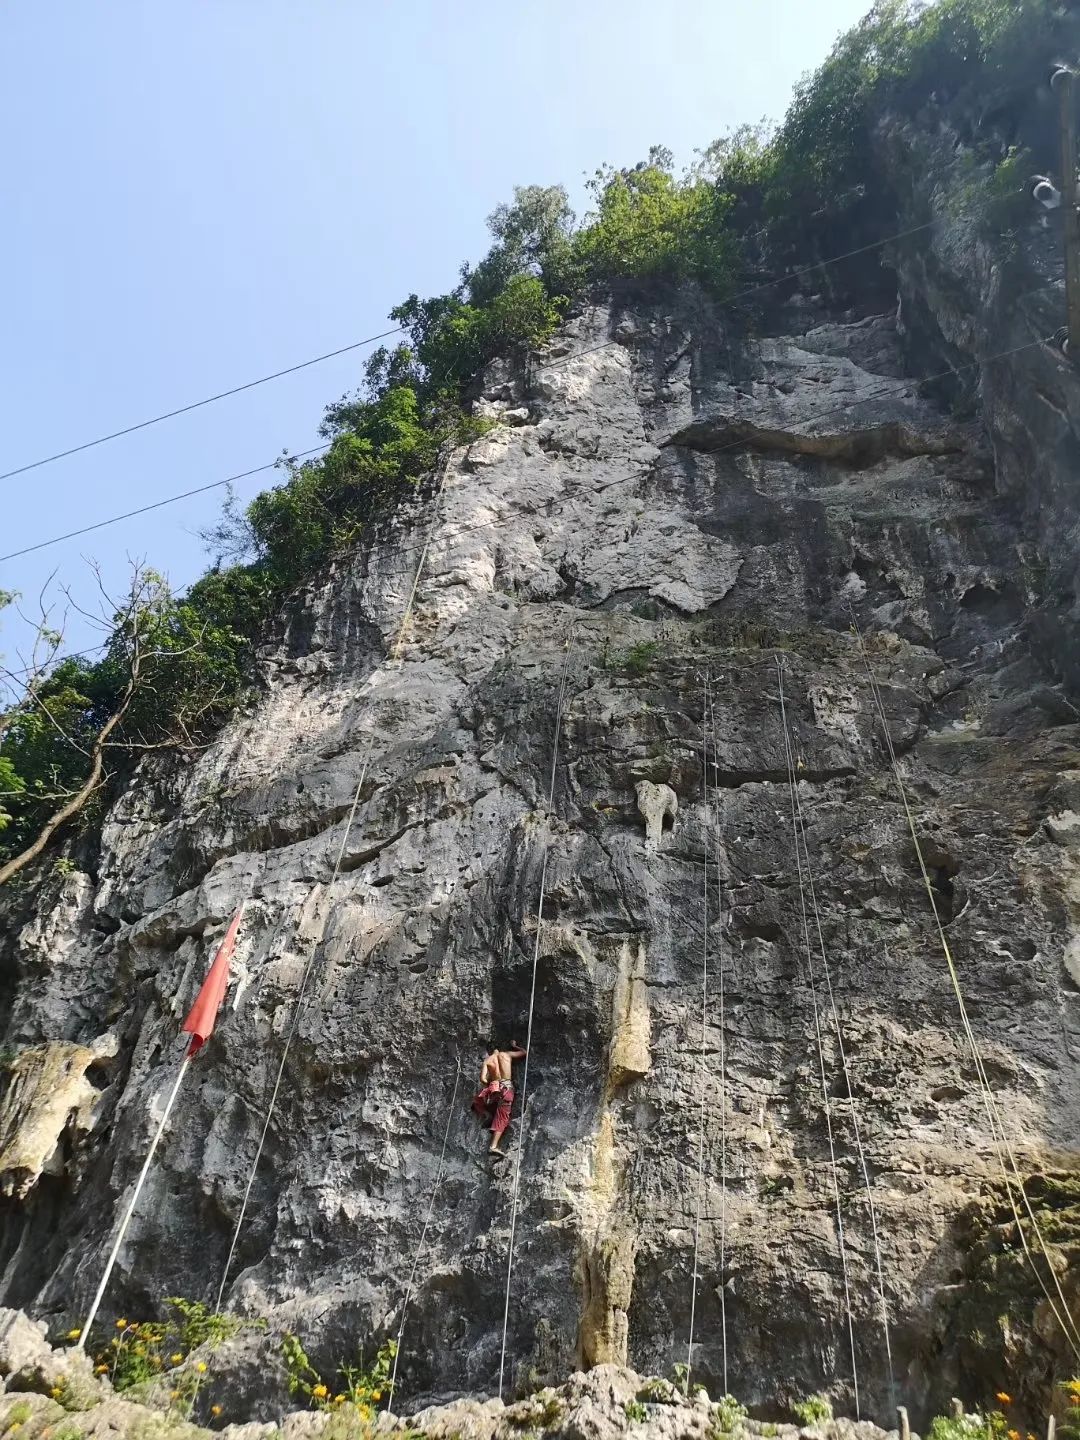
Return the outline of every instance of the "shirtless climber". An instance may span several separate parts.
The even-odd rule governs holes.
[[[492,1138],[488,1153],[502,1156],[506,1153],[500,1147],[500,1141],[510,1124],[514,1093],[512,1081],[512,1062],[525,1057],[527,1051],[514,1041],[510,1050],[495,1049],[485,1057],[481,1067],[480,1088],[472,1102],[473,1111],[482,1119],[489,1119]]]

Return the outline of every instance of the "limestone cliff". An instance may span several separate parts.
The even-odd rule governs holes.
[[[853,1091],[846,1095],[832,1028],[823,1039],[864,1413],[890,1413],[871,1230],[849,1113],[857,1105],[880,1236],[898,1390],[918,1414],[996,1382],[1038,1401],[1071,1358],[1017,1249],[982,1105],[851,618],[867,641],[989,1078],[1073,1300],[1080,1097],[1073,1060],[1080,961],[1080,718],[1074,695],[1077,374],[1049,342],[964,373],[969,419],[910,380],[940,370],[945,346],[973,360],[1035,340],[1063,306],[1043,232],[1027,237],[1037,283],[1019,303],[995,285],[993,252],[944,228],[895,255],[900,310],[789,286],[751,330],[696,294],[598,305],[574,316],[542,357],[489,371],[475,403],[497,426],[452,456],[412,510],[301,594],[263,654],[259,700],[191,765],[147,764],[106,818],[96,870],[43,879],[33,915],[9,899],[4,1045],[18,1056],[2,1101],[2,1300],[67,1326],[82,1315],[171,1077],[178,1021],[236,904],[248,895],[235,994],[181,1101],[109,1297],[114,1310],[149,1313],[163,1294],[214,1296],[309,947],[317,959],[228,1293],[229,1306],[301,1332],[311,1352],[335,1358],[396,1331],[459,1066],[467,1083],[487,1043],[524,1034],[535,944],[540,952],[527,1111],[511,1133],[523,1150],[509,1349],[520,1389],[602,1361],[662,1372],[686,1357],[695,1228],[701,1214],[695,1367],[719,1391],[725,1306],[730,1390],[758,1408],[826,1387],[850,1410],[853,1396],[833,1182],[801,923],[776,660],[780,656],[818,900]],[[491,1168],[462,1084],[402,1355],[401,1404],[491,1390],[498,1368],[514,1165]],[[698,1186],[703,945],[713,970],[705,998],[706,1182]],[[372,755],[337,883],[328,882],[369,745]],[[390,655],[427,535],[431,538],[399,660]],[[563,660],[568,665],[551,816],[545,811]],[[716,713],[703,803],[703,704],[708,681]],[[236,1346],[237,1394],[256,1390]],[[705,855],[721,884],[703,901]]]

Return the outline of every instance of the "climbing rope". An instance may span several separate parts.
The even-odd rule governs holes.
[[[717,956],[721,1094],[720,1115],[720,1173],[721,1195],[720,1236],[720,1279],[719,1294],[721,1314],[722,1366],[723,1392],[728,1394],[728,1358],[726,1302],[727,1176],[727,1083],[724,918],[724,900],[719,789],[717,773],[717,731],[715,694],[710,688],[710,712],[714,779],[713,792],[715,818],[713,830],[715,846],[715,862],[714,869],[717,898]]]
[[[783,667],[777,655],[776,664],[792,820],[792,826],[797,868],[800,908],[806,955],[808,979],[812,1002],[814,1028],[829,1152],[836,1218],[836,1223],[848,1328],[856,1419],[861,1419],[853,1317],[846,1244],[843,1221],[830,1097],[828,1090],[813,953],[810,934],[802,858],[799,845],[796,798],[797,780],[786,709],[783,679]]]
[[[944,929],[904,780],[901,772],[879,686],[870,663],[864,637],[853,610],[849,605],[849,613],[881,725],[892,770],[900,796],[919,867],[960,1014],[962,1027],[973,1059],[998,1163],[1023,1252],[1059,1326],[1076,1357],[1080,1361],[1080,1333],[1073,1319],[1042,1232],[1029,1199],[998,1103],[988,1080],[979,1045],[969,1018],[957,967]],[[1015,1183],[1057,1295],[1057,1301],[1052,1295],[1031,1251],[1013,1191]]]
[[[708,676],[703,678],[702,713],[702,790],[704,830],[702,860],[702,890],[703,942],[701,1017],[700,1044],[697,1076],[699,1101],[697,1187],[693,1247],[692,1277],[686,1374],[686,1394],[690,1392],[699,1266],[700,1237],[705,1179],[705,1146],[706,1124],[705,1088],[706,1072],[706,1046],[708,1014],[709,940],[709,872],[708,865],[709,843],[708,764],[707,731],[710,694]]]
[[[387,1413],[391,1414],[396,1395],[397,1376],[407,1312],[412,1296],[417,1273],[437,1199],[441,1186],[450,1131],[456,1108],[461,1076],[461,1062],[459,1053],[456,1060],[456,1073],[452,1096],[447,1116],[436,1175],[419,1241],[406,1286],[396,1343],[388,1395]]]
[[[305,1008],[308,987],[325,930],[329,911],[328,906],[316,939],[311,946],[302,976],[255,1155],[250,1168],[244,1193],[215,1301],[215,1313],[220,1313],[230,1271],[246,1215],[251,1193],[280,1092],[291,1047]],[[436,494],[431,519],[390,657],[392,663],[398,663],[430,546],[438,523],[448,470],[445,464]],[[369,731],[360,773],[342,835],[327,892],[329,898],[338,879],[373,752],[375,734]]]
[[[794,792],[803,859],[827,994],[847,1098],[855,1146],[869,1215],[884,1345],[890,1389],[890,1406],[896,1408],[897,1396],[885,1284],[883,1259],[872,1188],[856,1101],[851,1079],[824,936],[809,850],[807,825],[799,789],[796,784]]]
[[[575,639],[576,622],[572,622],[568,631],[557,699],[555,724],[538,902],[536,914],[536,931],[533,956],[521,1093],[519,1132],[512,1189],[511,1213],[498,1385],[499,1400],[503,1398],[510,1299],[513,1267],[522,1155],[524,1151],[527,1091],[537,982],[545,897],[559,747],[570,666]]]

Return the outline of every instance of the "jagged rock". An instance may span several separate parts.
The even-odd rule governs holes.
[[[63,1175],[65,1164],[61,1146],[65,1134],[72,1144],[93,1127],[98,1091],[86,1078],[86,1071],[103,1059],[116,1055],[117,1043],[114,1035],[106,1035],[89,1047],[59,1040],[23,1049],[10,1064],[0,1107],[0,1193],[25,1198],[43,1173]]]
[[[551,1440],[621,1440],[631,1435],[642,1440],[705,1440],[720,1433],[719,1408],[702,1395],[687,1399],[666,1382],[646,1381],[631,1370],[603,1362],[586,1374],[576,1372],[561,1386],[548,1387],[507,1406],[500,1399],[462,1400],[421,1410],[406,1420],[380,1412],[369,1430],[379,1436],[412,1435],[431,1440],[519,1440],[523,1434],[542,1435]],[[202,1440],[216,1433],[230,1440],[267,1440],[276,1433],[288,1440],[316,1440],[324,1434],[367,1433],[369,1427],[344,1411],[290,1411],[271,1423],[229,1424],[213,1431],[187,1421],[169,1407],[155,1408],[116,1396],[107,1381],[100,1382],[98,1393],[84,1398],[78,1406],[59,1404],[41,1394],[0,1395],[0,1425],[8,1434],[24,1426],[38,1434],[39,1422],[54,1425],[59,1421],[70,1440],[167,1435],[183,1440]],[[772,1424],[766,1433],[781,1440],[885,1440],[887,1433],[868,1423],[839,1419],[808,1428]],[[766,1429],[753,1420],[742,1420],[731,1435],[757,1440]],[[206,1399],[196,1399],[200,1414],[208,1409]],[[664,1400],[641,1399],[662,1392]]]
[[[659,785],[647,780],[637,781],[635,788],[639,810],[645,820],[646,832],[646,849],[653,850],[659,847],[664,827],[664,821],[669,819],[673,822],[678,810],[678,798],[669,785]]]
[[[175,1056],[176,1028],[235,903],[250,895],[238,955],[248,981],[194,1067],[122,1254],[108,1303],[130,1311],[178,1290],[213,1298],[248,1181],[251,1206],[225,1294],[231,1309],[298,1332],[321,1366],[336,1366],[394,1333],[436,1182],[401,1353],[402,1407],[491,1392],[499,1366],[512,1221],[516,1222],[507,1334],[510,1394],[560,1379],[576,1364],[615,1358],[663,1374],[685,1357],[696,1253],[696,1374],[717,1393],[726,1355],[730,1389],[762,1412],[820,1388],[854,1408],[845,1291],[850,1289],[863,1412],[892,1420],[862,1154],[870,1180],[898,1383],[917,1417],[966,1387],[982,1395],[1003,1384],[1035,1401],[1071,1361],[1001,1212],[997,1158],[881,725],[884,712],[984,1067],[1018,1161],[1066,1236],[1075,1236],[1080,1102],[1072,1061],[1080,980],[1080,868],[1072,841],[1080,750],[1072,610],[1080,514],[1072,471],[1080,410],[1078,372],[1033,346],[1011,385],[983,369],[984,425],[958,420],[907,376],[1044,330],[1045,295],[1008,312],[988,257],[934,242],[898,258],[904,322],[877,301],[831,315],[822,296],[763,310],[751,336],[698,294],[589,306],[531,367],[500,361],[480,385],[496,427],[448,458],[438,523],[417,583],[415,564],[431,525],[430,492],[296,595],[264,649],[260,695],[207,750],[182,766],[148,758],[105,819],[94,873],[70,878],[56,907],[4,928],[2,960],[13,989],[3,1043],[52,1055],[112,1030],[120,1046],[89,1133],[48,1120],[0,1232],[0,1294],[75,1324],[98,1280],[119,1204],[138,1172]],[[490,1169],[457,1072],[469,1076],[491,1035],[522,1035],[537,977],[527,1108],[511,1128],[523,1162]],[[264,1340],[223,1351],[231,1383],[262,1420],[284,1408]],[[585,1387],[570,1435],[607,1433],[619,1406]],[[251,1179],[268,1096],[289,1035],[293,1036],[264,1155]],[[462,1400],[457,1429],[502,1425],[497,1408]],[[1065,1295],[1080,1291],[1076,1244],[1058,1250]],[[61,1130],[70,1149],[60,1176],[44,1163]],[[649,1420],[697,1431],[693,1407]],[[781,678],[798,787],[790,793]],[[850,1250],[840,1256],[834,1178]],[[304,1010],[293,1005],[314,952]]]

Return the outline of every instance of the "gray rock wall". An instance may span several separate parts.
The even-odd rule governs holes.
[[[527,1111],[510,1132],[522,1173],[508,1336],[512,1386],[524,1389],[598,1362],[662,1371],[686,1357],[695,1230],[700,1234],[695,1369],[714,1394],[722,1388],[725,1310],[729,1389],[760,1410],[823,1387],[850,1413],[855,1402],[827,1122],[832,1125],[863,1415],[891,1413],[871,1230],[850,1112],[857,1107],[880,1238],[898,1391],[915,1412],[1003,1384],[1035,1401],[1068,1353],[1010,1235],[986,1118],[851,623],[863,626],[987,1071],[1023,1169],[1038,1172],[1065,1288],[1076,1291],[1068,1232],[1080,1103],[1072,1055],[1080,958],[1080,729],[1074,701],[1032,651],[1028,620],[1046,603],[1038,561],[1077,522],[1071,495],[1049,490],[1040,526],[1016,505],[998,398],[989,400],[990,431],[949,417],[907,382],[893,315],[832,317],[813,299],[754,340],[734,339],[710,307],[592,309],[571,322],[539,363],[492,373],[482,404],[508,421],[449,459],[443,490],[301,595],[265,661],[261,699],[191,764],[146,768],[106,819],[98,872],[45,879],[36,919],[9,928],[2,960],[12,977],[5,1046],[77,1045],[114,1058],[88,1072],[99,1101],[67,1130],[63,1166],[3,1205],[0,1298],[67,1325],[80,1319],[164,1100],[182,1016],[239,899],[250,897],[236,959],[240,983],[182,1098],[108,1297],[114,1312],[147,1313],[164,1294],[214,1296],[307,957],[316,960],[228,1292],[228,1305],[298,1331],[323,1361],[394,1333],[434,1178],[459,1063],[463,1077],[401,1360],[402,1405],[491,1388],[497,1378],[515,1159],[492,1163],[466,1100],[485,1046],[525,1035],[534,948],[539,954]],[[779,657],[850,1096],[818,969],[824,1101],[795,862],[776,661]],[[674,796],[650,841],[638,803],[644,783]],[[570,649],[552,815],[545,814],[561,671]],[[433,536],[398,660],[390,656],[427,534]],[[371,753],[338,881],[329,884],[351,798]],[[698,1184],[700,1114],[705,1113],[704,1185]],[[701,1036],[704,945],[711,956]]]

